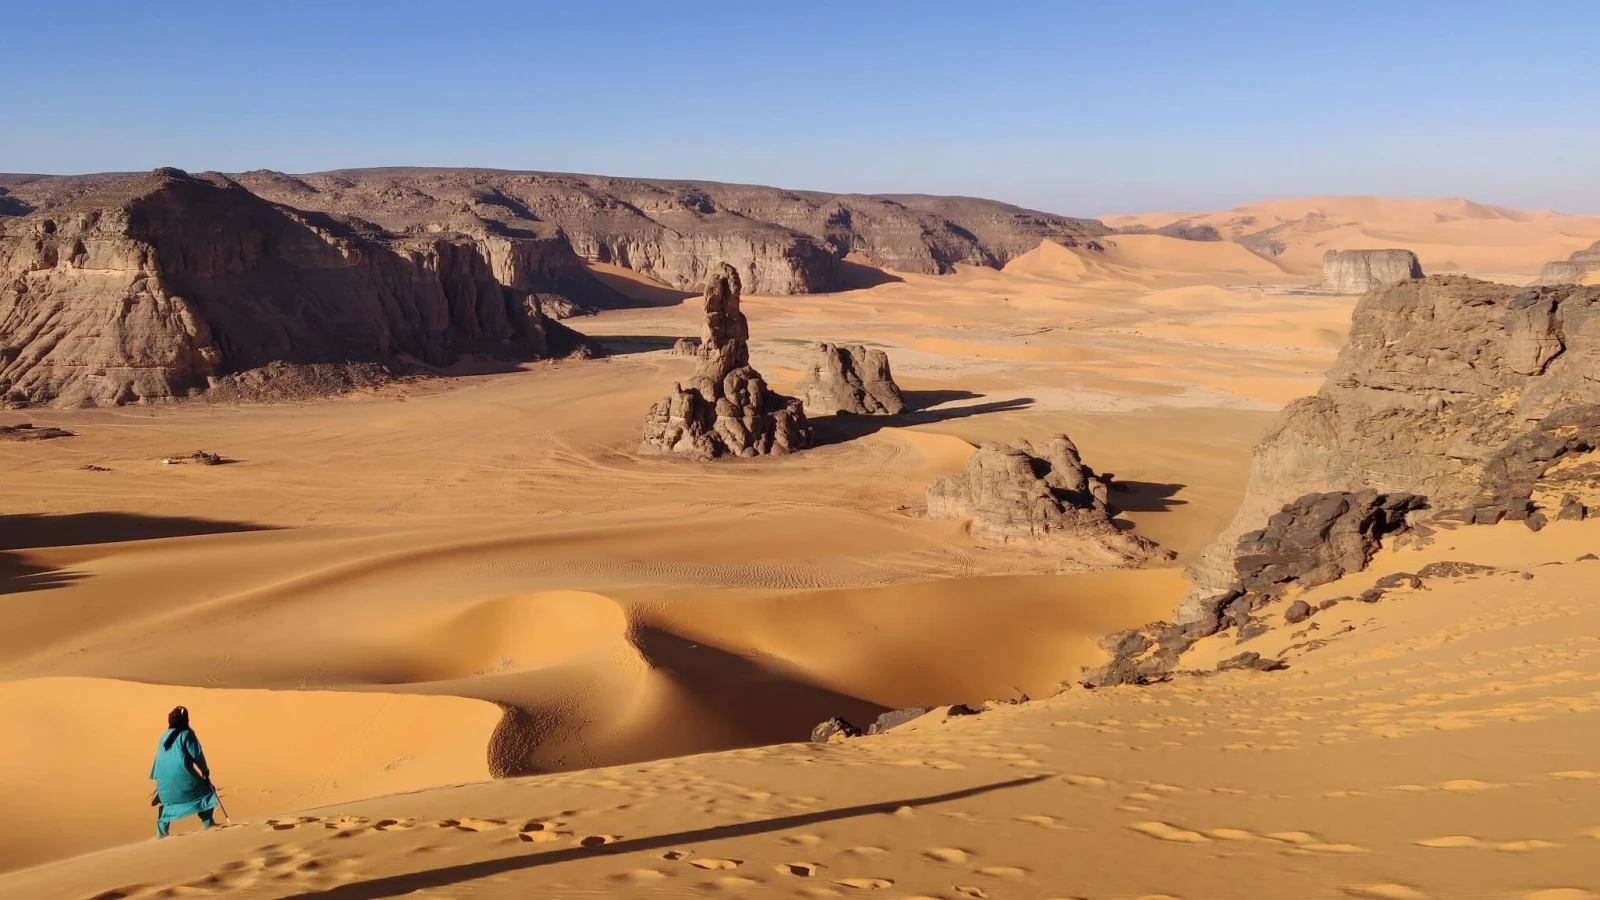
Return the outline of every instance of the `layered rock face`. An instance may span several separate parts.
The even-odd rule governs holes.
[[[1590,280],[1591,276],[1600,273],[1600,241],[1589,247],[1575,252],[1566,260],[1547,263],[1543,268],[1537,280],[1537,284],[1582,284]]]
[[[906,409],[905,401],[891,374],[888,356],[884,351],[857,345],[839,345],[820,343],[813,347],[812,358],[806,375],[796,390],[809,414],[897,415]]]
[[[1118,567],[1171,557],[1148,539],[1117,529],[1109,503],[1109,476],[1099,476],[1082,462],[1077,448],[1064,433],[1036,445],[1022,439],[1008,446],[986,442],[974,452],[965,471],[931,484],[927,492],[927,510],[930,517],[970,519],[972,537],[989,544],[1032,546],[1058,553],[1073,563]]]
[[[1323,276],[1321,285],[1323,289],[1334,293],[1361,294],[1388,287],[1408,279],[1419,279],[1424,277],[1418,258],[1412,251],[1400,249],[1329,251],[1323,255]]]
[[[1298,498],[1311,494],[1370,491],[1387,496],[1412,495],[1427,502],[1429,517],[1449,516],[1464,521],[1526,520],[1533,527],[1581,506],[1562,502],[1561,464],[1600,447],[1600,302],[1600,288],[1565,285],[1523,288],[1452,276],[1434,276],[1366,295],[1355,308],[1350,338],[1318,394],[1295,402],[1284,410],[1255,449],[1245,498],[1235,519],[1190,571],[1196,587],[1177,612],[1180,622],[1201,620],[1237,579],[1242,537]]]
[[[748,457],[790,453],[810,446],[813,438],[800,400],[773,393],[748,361],[748,323],[740,308],[741,283],[738,271],[725,263],[714,272],[704,291],[704,322],[699,349],[699,364],[688,385],[678,384],[669,396],[653,405],[646,418],[641,453],[674,454],[705,460],[727,455]]]
[[[113,405],[193,395],[248,372],[289,374],[305,367],[444,365],[466,352],[516,360],[565,355],[590,347],[582,336],[551,320],[542,309],[553,297],[539,290],[540,249],[442,234],[398,238],[355,224],[268,203],[225,177],[159,170],[148,175],[95,178],[55,194],[33,190],[27,216],[0,218],[0,396],[14,403],[51,403],[63,406]]]
[[[729,263],[740,273],[745,289],[762,294],[792,294],[842,290],[840,260],[851,251],[863,252],[877,265],[908,272],[939,274],[959,263],[998,267],[1049,239],[1067,246],[1089,246],[1110,230],[1096,220],[1062,217],[981,199],[906,195],[838,195],[755,186],[531,172],[448,169],[371,169],[289,176],[270,172],[244,173],[238,180],[267,198],[304,208],[355,215],[394,229],[427,227],[432,222],[469,215],[515,230],[556,227],[581,257],[631,268],[673,287],[693,290],[705,284],[718,264]]]

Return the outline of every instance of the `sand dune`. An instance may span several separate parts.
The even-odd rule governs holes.
[[[1396,200],[1376,197],[1354,196],[1272,200],[1218,212],[1146,214],[1102,217],[1112,227],[1142,226],[1157,228],[1178,221],[1215,227],[1225,239],[1270,231],[1269,238],[1284,245],[1284,251],[1272,260],[1289,272],[1304,276],[1318,276],[1322,254],[1327,250],[1399,248],[1414,250],[1428,273],[1458,272],[1494,280],[1526,281],[1534,277],[1545,262],[1560,259],[1600,239],[1600,217],[1565,215],[1547,210],[1513,210],[1455,198]]]
[[[1556,522],[1537,536],[1515,524],[1442,533],[1427,549],[1382,552],[1369,572],[1316,589],[1315,597],[1353,594],[1384,574],[1465,557],[1512,570],[1492,579],[1430,579],[1426,589],[1374,605],[1347,602],[1312,619],[1319,643],[1283,629],[1263,638],[1292,665],[1280,673],[1237,672],[1146,687],[1083,691],[967,717],[927,716],[882,736],[822,747],[791,744],[535,778],[442,788],[323,808],[158,844],[109,851],[0,877],[7,895],[42,898],[201,896],[365,900],[409,894],[506,898],[534,895],[653,897],[738,892],[751,896],[1060,897],[1234,897],[1243,883],[1256,895],[1391,898],[1499,897],[1562,900],[1595,896],[1596,766],[1589,748],[1600,735],[1600,610],[1585,549],[1600,541],[1600,525]],[[1218,658],[1238,648],[1215,638],[1199,651]]]

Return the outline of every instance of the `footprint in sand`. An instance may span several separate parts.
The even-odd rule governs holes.
[[[1365,900],[1434,900],[1430,896],[1408,886],[1389,883],[1383,884],[1359,885],[1345,888],[1344,891],[1347,895]]]
[[[727,870],[735,868],[740,865],[740,861],[727,859],[711,858],[704,858],[690,861],[690,865],[707,870]]]
[[[978,874],[997,878],[1016,879],[1025,877],[1029,870],[1018,867],[1008,866],[994,866],[976,869]]]
[[[724,890],[743,890],[759,885],[760,880],[739,876],[724,876],[712,882],[715,887]]]
[[[589,835],[582,838],[578,842],[580,846],[590,849],[597,849],[615,843],[619,840],[621,836],[605,834],[599,834],[597,835]]]
[[[1201,833],[1180,828],[1164,822],[1143,822],[1129,825],[1132,830],[1163,841],[1194,844],[1205,843],[1210,840]]]
[[[892,887],[895,882],[891,879],[875,877],[849,878],[836,880],[832,883],[841,886],[861,890],[874,890]]]
[[[1462,835],[1451,835],[1437,838],[1421,840],[1414,842],[1419,846],[1438,849],[1490,849],[1505,852],[1522,852],[1559,847],[1556,843],[1535,839],[1504,842],[1486,841],[1472,836]]]
[[[935,848],[924,851],[924,856],[938,862],[958,864],[967,862],[969,856],[968,852],[958,848]]]
[[[460,831],[477,833],[495,830],[506,825],[505,820],[489,819],[463,818],[459,819],[445,819],[432,822],[433,827],[443,829],[455,829]]]
[[[373,828],[378,831],[401,831],[410,829],[415,825],[414,820],[410,819],[398,819],[386,818],[374,823]]]
[[[671,877],[670,873],[661,870],[640,868],[611,876],[613,880],[634,883],[654,883]]]
[[[812,834],[800,834],[796,835],[786,836],[781,840],[785,843],[797,846],[818,846],[824,842],[824,838],[818,835]]]
[[[266,824],[273,830],[291,830],[306,825],[317,823],[322,820],[312,817],[294,817],[267,820]]]
[[[820,864],[804,862],[781,863],[776,868],[777,874],[806,878],[814,877],[822,866]]]
[[[566,837],[572,836],[572,832],[559,830],[560,823],[541,821],[528,821],[519,832],[518,838],[524,842],[537,843],[546,843],[558,841]]]

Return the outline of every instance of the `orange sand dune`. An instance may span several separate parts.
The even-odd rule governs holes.
[[[1312,601],[1357,593],[1383,575],[1464,558],[1505,568],[1501,575],[1438,578],[1372,605],[1345,600],[1299,628],[1275,630],[1250,645],[1289,662],[1286,671],[1181,675],[1167,684],[1085,691],[954,718],[941,709],[883,735],[821,746],[792,743],[612,768],[432,789],[321,808],[0,875],[0,895],[45,899],[224,895],[249,900],[369,900],[407,895],[510,899],[531,896],[684,897],[735,893],[744,896],[1042,897],[1308,897],[1582,899],[1600,892],[1594,851],[1600,838],[1600,771],[1592,748],[1600,735],[1600,602],[1592,588],[1600,562],[1579,558],[1600,539],[1600,522],[1554,523],[1537,535],[1517,523],[1440,532],[1428,548],[1383,551],[1369,571],[1308,593]],[[1220,635],[1199,646],[1193,661],[1205,665],[1241,649]]]
[[[1272,200],[1218,212],[1105,216],[1103,220],[1114,227],[1141,226],[1156,228],[1178,221],[1214,227],[1227,239],[1271,230],[1270,237],[1286,246],[1273,260],[1290,272],[1310,277],[1320,273],[1321,256],[1326,250],[1400,248],[1415,250],[1427,272],[1460,272],[1493,280],[1527,281],[1547,262],[1562,259],[1600,239],[1600,217],[1565,215],[1547,210],[1513,210],[1455,198],[1399,200],[1357,196]]]

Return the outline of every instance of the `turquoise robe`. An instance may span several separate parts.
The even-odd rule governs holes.
[[[158,833],[164,835],[168,826],[172,821],[216,809],[217,796],[209,781],[209,769],[195,733],[187,729],[167,748],[167,739],[173,733],[170,728],[161,736],[149,777],[157,783],[156,793],[160,803]],[[197,777],[189,768],[190,760],[206,778]]]

